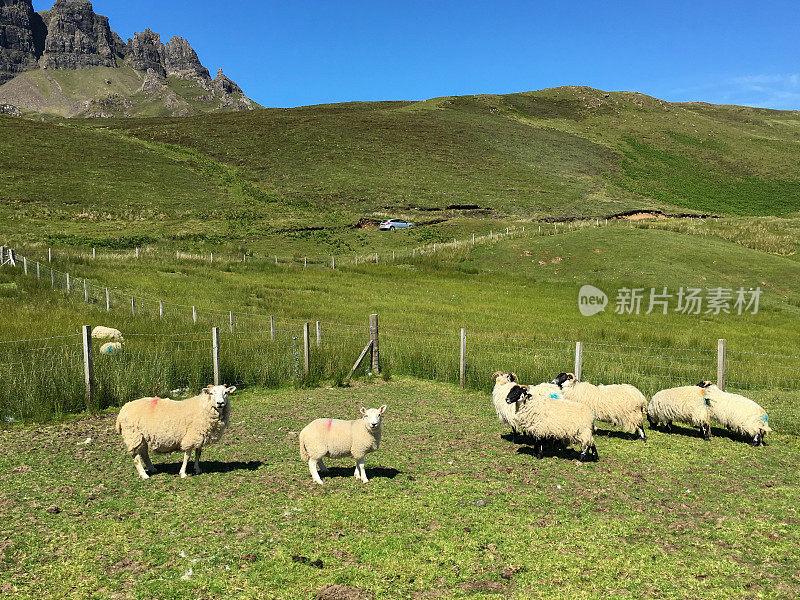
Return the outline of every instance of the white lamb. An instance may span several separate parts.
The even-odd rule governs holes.
[[[122,342],[107,342],[100,347],[100,353],[105,355],[114,354],[121,352],[123,348]]]
[[[542,459],[545,439],[579,444],[581,448],[579,461],[584,461],[589,455],[595,460],[599,459],[593,436],[595,416],[588,406],[580,403],[553,397],[547,394],[537,393],[532,394],[523,386],[516,386],[510,391],[506,401],[510,404],[515,403],[521,404],[514,418],[514,425],[520,431],[536,440],[534,447],[536,458]]]
[[[722,391],[718,386],[709,381],[705,381],[700,384],[705,391],[705,396],[710,404],[711,414],[714,419],[729,429],[737,431],[745,436],[752,436],[752,445],[757,446],[764,444],[764,436],[773,430],[769,427],[767,413],[762,407],[752,400],[740,395]]]
[[[301,459],[308,462],[310,472],[314,481],[319,484],[323,484],[318,471],[318,467],[324,472],[328,470],[322,461],[324,457],[336,458],[353,457],[356,461],[354,476],[366,484],[368,480],[365,469],[365,454],[378,450],[380,444],[382,425],[382,416],[387,407],[383,404],[380,408],[360,409],[362,418],[353,420],[341,420],[329,418],[316,419],[303,428],[299,435],[299,446]]]
[[[669,432],[673,421],[688,424],[699,427],[704,438],[707,442],[710,438],[710,419],[711,413],[708,401],[706,397],[706,391],[701,385],[693,385],[665,389],[658,392],[652,397],[647,410],[647,418],[652,428],[663,422]]]
[[[636,388],[630,384],[594,385],[585,381],[577,382],[573,373],[561,373],[551,382],[560,387],[564,398],[584,404],[591,408],[594,413],[596,420],[613,424],[639,436],[645,442],[646,436],[644,429],[644,417],[647,404],[646,397]]]
[[[147,397],[129,402],[122,407],[117,417],[115,431],[122,434],[123,442],[133,457],[135,467],[142,479],[148,479],[148,474],[157,472],[149,457],[148,450],[158,453],[185,452],[180,477],[186,477],[186,467],[193,449],[195,454],[194,467],[195,474],[200,474],[199,460],[202,448],[220,439],[228,425],[230,412],[229,395],[237,389],[220,385],[214,386],[209,385],[198,395],[182,401],[175,401],[167,398]]]
[[[93,328],[91,336],[94,339],[109,340],[122,342],[124,339],[122,333],[117,329],[101,326],[97,326]]]

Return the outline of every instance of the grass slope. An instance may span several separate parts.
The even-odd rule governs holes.
[[[0,178],[0,232],[13,242],[57,243],[59,239],[44,239],[50,223],[57,218],[62,243],[96,245],[130,235],[149,235],[163,242],[244,246],[270,252],[282,247],[312,255],[363,248],[360,231],[350,229],[363,217],[406,216],[422,224],[445,221],[453,225],[408,235],[402,239],[438,241],[529,219],[601,216],[639,208],[795,219],[800,208],[800,166],[798,147],[800,120],[794,112],[733,107],[667,103],[634,93],[607,93],[587,88],[560,88],[522,94],[442,98],[419,102],[356,103],[180,118],[154,118],[42,124],[0,116],[4,176]],[[63,196],[83,195],[103,213],[86,218],[84,202],[65,206]],[[63,89],[79,89],[83,83],[64,80]],[[115,159],[136,153],[136,163]],[[194,231],[195,240],[185,240],[186,230]],[[477,205],[480,209],[462,210],[462,205]]]
[[[162,473],[140,482],[113,429],[113,413],[49,427],[15,427],[0,434],[0,559],[3,593],[18,598],[263,598],[308,599],[328,583],[362,590],[374,598],[488,598],[501,594],[516,598],[568,597],[592,599],[612,596],[664,598],[795,598],[800,591],[797,567],[798,484],[793,476],[799,428],[792,395],[773,393],[759,395],[777,429],[767,448],[754,449],[716,427],[709,443],[687,428],[671,434],[650,430],[646,445],[602,426],[596,440],[601,461],[580,466],[574,450],[550,452],[539,462],[525,448],[503,439],[487,394],[466,393],[452,386],[405,379],[355,388],[267,392],[255,389],[232,396],[232,426],[220,442],[203,452],[204,475],[177,478],[179,455],[153,457]],[[367,458],[368,485],[353,480],[349,461],[333,461],[324,488],[315,485],[297,455],[296,432],[312,418],[325,415],[353,418],[359,407],[388,403],[381,449]]]

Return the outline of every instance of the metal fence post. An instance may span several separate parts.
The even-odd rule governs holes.
[[[379,342],[378,315],[376,314],[371,314],[369,318],[369,324],[370,339],[372,343],[372,352],[371,369],[373,374],[379,374],[381,369],[380,365]]]
[[[275,329],[275,317],[271,315],[269,318],[270,324],[270,333],[271,341],[275,341],[276,330]]]
[[[726,363],[726,339],[718,339],[717,373],[717,386],[723,391],[725,391]]]
[[[83,357],[85,388],[86,388],[85,397],[86,407],[87,411],[91,411],[94,406],[94,391],[95,385],[93,367],[93,363],[91,333],[91,326],[85,325],[82,328]]]
[[[220,385],[220,365],[219,342],[219,327],[212,327],[212,355],[213,367],[214,385]]]
[[[304,350],[304,372],[305,376],[308,376],[310,372],[310,344],[309,337],[310,329],[310,325],[307,321],[303,326]]]
[[[322,332],[321,323],[320,321],[316,321],[316,345],[318,348],[321,347],[322,343]]]
[[[465,387],[466,366],[466,329],[461,327],[460,334],[460,354],[459,375],[460,385],[462,388]]]
[[[576,381],[581,381],[582,371],[582,342],[576,342],[575,356],[575,360],[574,373]]]

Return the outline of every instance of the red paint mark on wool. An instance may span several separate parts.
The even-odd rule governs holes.
[[[151,406],[154,407],[155,407],[158,402],[160,399],[160,398],[156,396],[152,398],[151,402]]]
[[[329,419],[327,424],[327,428],[329,432],[330,431],[332,424],[333,419]]]

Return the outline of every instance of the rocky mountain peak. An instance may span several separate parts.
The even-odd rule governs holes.
[[[213,85],[222,92],[230,94],[243,94],[242,89],[234,82],[224,74],[222,68],[219,68],[216,76],[213,81]]]
[[[42,19],[33,9],[31,0],[0,0],[0,84],[13,77],[18,73],[39,67],[37,61],[43,50],[46,33],[46,28]]]
[[[184,79],[199,79],[210,80],[210,75],[209,70],[202,65],[197,54],[188,41],[181,37],[171,37],[170,43],[165,44],[164,49],[165,67],[167,75],[172,75]]]
[[[146,72],[150,69],[162,77],[166,77],[166,70],[164,62],[164,46],[160,39],[160,35],[147,28],[144,32],[138,32],[134,34],[134,38],[128,39],[126,60],[133,69],[139,71]]]
[[[39,62],[43,68],[58,69],[80,69],[98,66],[117,67],[116,60],[124,51],[110,29],[108,18],[94,12],[92,4],[89,0],[57,0],[53,8],[40,14],[46,25],[47,31],[43,52]]]

